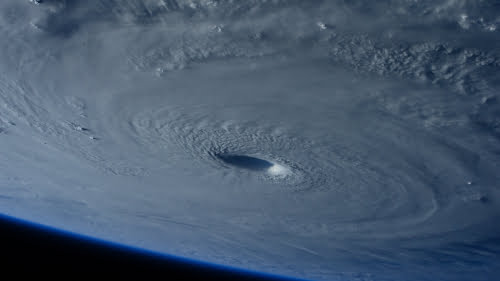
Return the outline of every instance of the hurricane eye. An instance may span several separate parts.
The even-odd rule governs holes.
[[[217,157],[225,163],[232,166],[239,168],[255,171],[266,171],[275,165],[274,164],[266,160],[255,157],[243,155],[234,155],[228,154],[230,155],[224,154],[226,155],[217,155]]]

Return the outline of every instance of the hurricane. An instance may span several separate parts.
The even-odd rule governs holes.
[[[500,2],[456,0],[419,1],[389,0],[380,1],[210,0],[2,0],[0,12],[0,212],[74,232],[173,255],[240,268],[312,280],[495,280],[500,272],[500,43]]]

